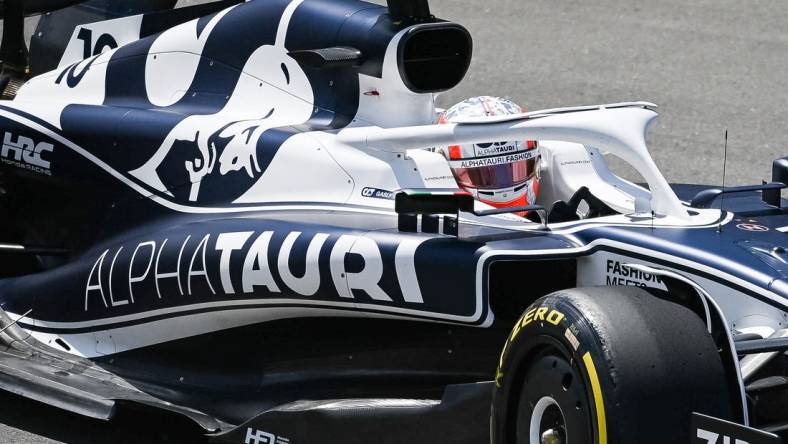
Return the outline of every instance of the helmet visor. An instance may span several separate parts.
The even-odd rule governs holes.
[[[525,182],[535,174],[537,165],[537,153],[527,151],[509,155],[470,159],[466,159],[451,161],[450,165],[457,181],[461,187],[483,189],[497,189],[515,186]]]

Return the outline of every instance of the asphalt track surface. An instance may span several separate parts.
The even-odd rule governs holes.
[[[432,0],[433,14],[465,25],[475,38],[474,61],[463,84],[439,98],[439,105],[445,107],[472,95],[495,95],[511,97],[531,110],[554,107],[645,100],[658,104],[661,117],[650,137],[651,152],[669,181],[718,184],[722,181],[723,132],[729,132],[727,184],[750,184],[769,178],[771,161],[788,153],[788,4],[783,0],[716,0],[631,2],[622,0],[596,0],[592,2],[576,0]],[[198,442],[193,429],[167,416],[126,411],[110,423],[86,419],[8,394],[0,394],[0,443],[111,443]]]

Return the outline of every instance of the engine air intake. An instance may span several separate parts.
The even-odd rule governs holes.
[[[468,31],[462,26],[451,23],[433,23],[413,26],[402,39],[399,46],[398,61],[400,73],[405,84],[411,91],[418,93],[430,93],[446,91],[456,86],[464,77],[469,67],[472,54],[472,39]]]

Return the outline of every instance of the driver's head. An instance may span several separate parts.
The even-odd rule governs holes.
[[[538,191],[539,147],[537,141],[506,141],[449,146],[441,149],[448,160],[452,171],[460,187],[472,193],[479,200],[497,208],[520,206],[535,204]],[[440,123],[455,123],[469,118],[523,113],[524,109],[510,100],[486,96],[470,98],[451,107],[440,118]]]

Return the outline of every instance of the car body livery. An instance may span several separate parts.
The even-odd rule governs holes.
[[[777,443],[786,419],[788,325],[788,214],[779,193],[788,179],[788,160],[775,160],[773,183],[726,189],[667,183],[646,149],[645,134],[657,115],[653,103],[632,102],[463,119],[439,125],[434,96],[459,84],[471,62],[472,40],[463,26],[432,17],[425,1],[389,1],[388,7],[355,0],[227,0],[174,10],[172,2],[5,1],[3,6],[10,43],[25,14],[58,9],[42,18],[28,54],[9,43],[3,52],[0,167],[0,259],[0,388],[95,418],[110,419],[119,407],[163,409],[193,420],[214,441],[252,444],[334,442],[696,442]],[[538,202],[527,207],[491,208],[459,188],[439,147],[496,140],[538,140],[541,152]],[[643,177],[642,185],[625,180],[607,169],[606,155],[621,157]]]

